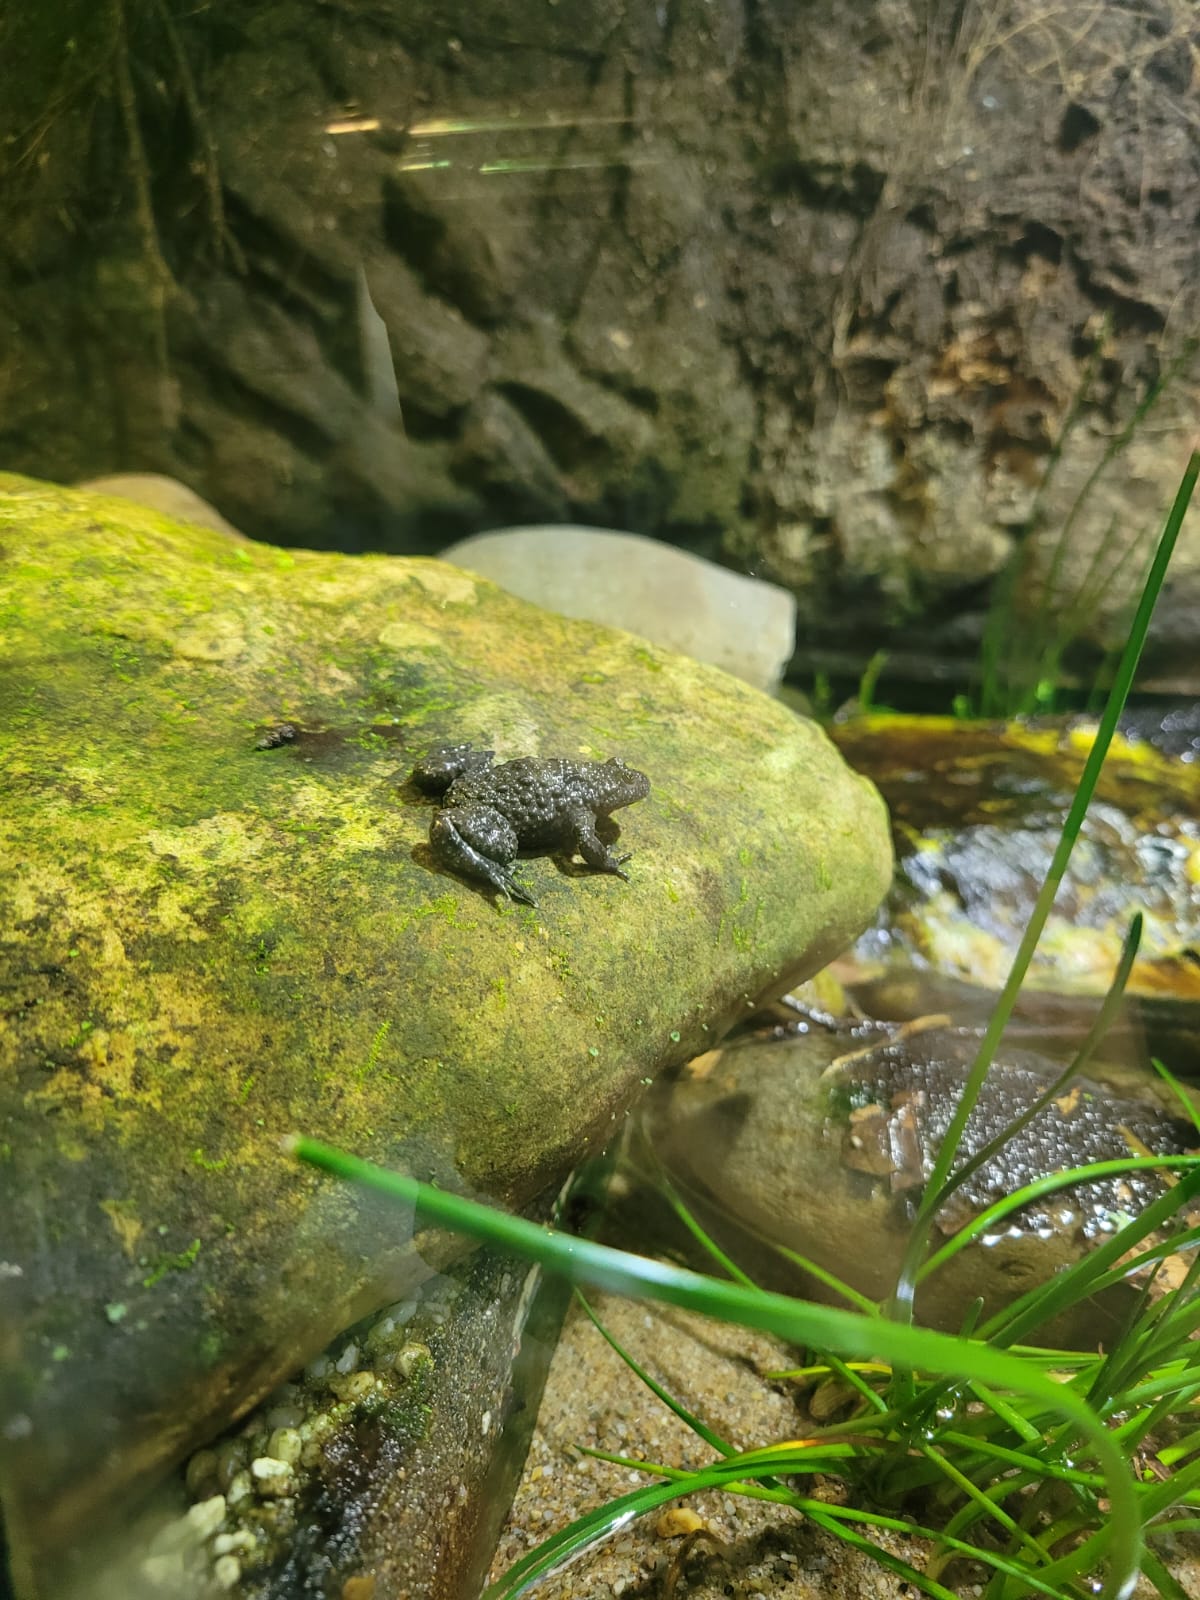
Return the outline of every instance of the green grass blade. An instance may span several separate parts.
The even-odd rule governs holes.
[[[926,1251],[931,1224],[941,1201],[942,1191],[956,1159],[961,1138],[1014,1007],[1031,960],[1055,900],[1129,692],[1146,639],[1153,611],[1200,471],[1200,449],[1192,453],[1165,524],[1095,736],[1053,856],[1007,978],[984,1033],[957,1108],[941,1144],[911,1232],[894,1299],[896,1315],[911,1321],[917,1269]]]
[[[1103,1592],[1110,1600],[1129,1595],[1136,1580],[1141,1544],[1137,1497],[1123,1457],[1111,1441],[1102,1422],[1075,1393],[1009,1353],[934,1332],[720,1281],[581,1239],[572,1238],[376,1166],[314,1140],[298,1136],[288,1142],[294,1156],[342,1180],[356,1182],[389,1196],[409,1210],[416,1207],[425,1219],[514,1252],[568,1277],[624,1295],[646,1295],[727,1321],[772,1332],[785,1339],[860,1358],[884,1358],[899,1366],[932,1370],[963,1381],[977,1381],[1031,1397],[1062,1416],[1079,1431],[1105,1477],[1111,1512],[1098,1537],[1096,1561],[1107,1553],[1110,1565]]]
[[[1191,1121],[1196,1130],[1200,1133],[1200,1109],[1179,1080],[1158,1058],[1151,1057],[1151,1063],[1154,1069],[1164,1081],[1179,1102],[1187,1119]]]
[[[1083,1042],[1070,1063],[1045,1091],[1041,1094],[995,1138],[987,1143],[948,1177],[941,1192],[940,1205],[978,1170],[994,1157],[1043,1110],[1059,1097],[1072,1079],[1084,1069],[1116,1018],[1140,943],[1143,927],[1143,915],[1139,911],[1132,919],[1113,978],[1100,1008]]]
[[[773,1247],[780,1256],[837,1295],[864,1315],[877,1317],[881,1315],[877,1304],[816,1262],[789,1247],[776,1242]]]
[[[1131,1222],[1050,1283],[1030,1291],[986,1323],[980,1333],[983,1337],[1009,1345],[1079,1300],[1124,1277],[1132,1270],[1131,1264],[1123,1261],[1132,1243],[1166,1224],[1182,1204],[1200,1194],[1200,1166],[1194,1158],[1159,1158],[1165,1163],[1191,1160],[1192,1166],[1176,1187],[1154,1200]]]
[[[726,1457],[733,1455],[737,1448],[724,1440],[701,1419],[683,1406],[643,1368],[606,1327],[581,1291],[576,1289],[576,1298],[595,1328],[629,1369],[648,1390],[681,1421],[719,1454]]]
[[[728,1254],[724,1251],[701,1225],[674,1186],[664,1175],[656,1180],[676,1216],[709,1257],[718,1264],[732,1280],[748,1288],[754,1288],[753,1281]]]
[[[1144,1576],[1153,1584],[1162,1600],[1195,1600],[1194,1595],[1190,1595],[1169,1572],[1153,1551],[1148,1550],[1143,1553],[1142,1563]]]
[[[960,1600],[955,1592],[883,1548],[864,1536],[820,1502],[809,1502],[805,1509],[810,1521],[842,1542],[883,1566],[905,1582],[934,1600]],[[903,1526],[903,1536],[911,1536],[914,1530],[908,1526]]]
[[[941,1537],[936,1529],[911,1521],[810,1500],[800,1500],[799,1507],[812,1521],[845,1538],[845,1532],[838,1525],[857,1521],[867,1526],[877,1526],[903,1535],[936,1541]],[[956,1538],[944,1537],[943,1542],[958,1555],[987,1564],[1003,1575],[1024,1584],[1023,1594],[1036,1593],[1052,1596],[1054,1600],[1075,1600],[1075,1595],[1065,1593],[1053,1580],[1047,1578],[1045,1568],[1036,1574],[1008,1559],[997,1552]],[[939,1583],[935,1589],[926,1586],[936,1581],[918,1573],[908,1578],[930,1593],[951,1594],[953,1600],[962,1600],[952,1591],[946,1591]],[[878,1559],[882,1554],[871,1541],[861,1540],[856,1547]],[[903,1562],[899,1570],[914,1571]]]

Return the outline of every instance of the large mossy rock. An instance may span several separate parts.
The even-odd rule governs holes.
[[[72,1537],[217,1426],[239,1414],[350,1320],[398,1293],[419,1271],[410,1221],[292,1166],[280,1138],[296,1128],[514,1207],[527,1202],[612,1129],[642,1079],[707,1047],[752,998],[786,988],[844,946],[862,928],[888,884],[892,864],[883,804],[813,727],[734,679],[631,637],[536,610],[469,574],[436,562],[289,552],[166,521],[141,507],[0,476],[0,861],[1,1372],[0,1447],[12,1538],[46,1549]],[[519,865],[541,908],[509,905],[436,868],[426,848],[431,806],[404,782],[415,760],[448,739],[520,754],[624,759],[650,774],[651,797],[619,815],[630,883],[533,860]],[[292,744],[258,749],[262,731],[287,719],[299,733]],[[417,1235],[426,1264],[446,1260],[447,1244]]]

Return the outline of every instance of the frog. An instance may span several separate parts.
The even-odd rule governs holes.
[[[536,899],[515,877],[510,867],[519,853],[579,855],[593,870],[630,880],[624,868],[632,853],[616,856],[597,834],[597,820],[647,797],[651,789],[647,775],[614,756],[603,762],[522,756],[493,766],[495,751],[457,744],[437,746],[412,770],[412,782],[423,793],[440,798],[441,806],[430,825],[429,842],[434,861],[454,873],[486,882],[510,900],[537,908]]]

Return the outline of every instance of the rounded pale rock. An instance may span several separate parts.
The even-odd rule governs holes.
[[[176,520],[210,528],[241,538],[242,534],[207,501],[193,490],[175,478],[162,474],[142,472],[128,472],[101,476],[80,482],[77,488],[97,494],[119,497],[160,512]]]
[[[485,576],[512,594],[570,617],[624,629],[664,647],[720,668],[768,692],[775,691],[794,648],[796,604],[790,592],[776,585],[723,568],[703,558],[640,535],[573,525],[540,525],[487,532],[456,543],[442,553],[442,559]]]

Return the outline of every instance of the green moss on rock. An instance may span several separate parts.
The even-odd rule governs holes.
[[[280,1153],[280,1138],[297,1129],[520,1206],[612,1130],[640,1080],[705,1048],[750,999],[811,973],[862,929],[890,880],[891,858],[883,805],[815,727],[728,676],[619,633],[542,612],[465,573],[433,561],[286,552],[172,522],[130,504],[0,475],[1,972],[9,1021],[0,1034],[0,1122],[6,1126],[6,1252],[19,1270],[0,1402],[11,1421],[2,1465],[48,1541],[76,1528],[253,1401],[340,1328],[418,1273],[409,1222],[295,1168]],[[541,910],[501,903],[434,867],[426,846],[431,806],[403,782],[417,757],[444,740],[470,740],[512,755],[620,756],[651,775],[651,797],[619,816],[632,881],[566,872],[544,857],[519,864]],[[256,749],[261,731],[287,719],[302,730],[295,744]]]

